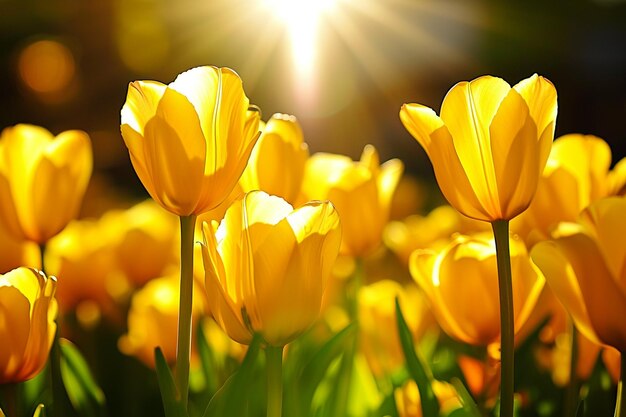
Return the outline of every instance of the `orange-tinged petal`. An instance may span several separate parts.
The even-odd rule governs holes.
[[[626,235],[626,198],[620,197],[612,197],[599,200],[591,205],[581,213],[580,220],[583,225],[595,239],[605,262],[614,279],[621,289],[622,293],[626,294],[626,245],[623,243]]]
[[[623,287],[618,284],[606,267],[602,256],[593,240],[584,234],[578,234],[571,237],[576,253],[569,254],[569,256],[576,256],[575,265],[577,264],[576,273],[581,292],[588,314],[590,323],[598,337],[603,343],[614,347],[622,352],[626,352],[626,328],[622,319],[626,316],[626,295]]]

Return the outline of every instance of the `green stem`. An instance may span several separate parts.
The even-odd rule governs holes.
[[[514,406],[514,326],[512,282],[511,264],[509,246],[509,224],[508,220],[497,220],[492,223],[493,232],[495,240],[499,283],[500,312],[501,332],[501,378],[500,401],[500,417],[512,417]]]
[[[0,385],[0,393],[4,398],[4,402],[0,403],[0,409],[4,412],[6,417],[19,417],[20,413],[19,408],[19,396],[18,392],[19,386],[15,383],[10,383],[8,384]],[[4,406],[4,409],[1,407]]]
[[[281,417],[282,413],[282,395],[283,391],[282,372],[282,363],[283,347],[267,346],[265,350],[266,356],[267,384],[267,417]]]
[[[45,269],[44,257],[45,258],[46,243],[45,242],[39,244],[40,254],[40,267],[39,269],[47,275]]]
[[[348,343],[342,356],[337,381],[335,386],[333,400],[334,408],[331,413],[332,416],[339,417],[347,416],[347,407],[352,381],[354,359],[358,344],[358,328],[359,324],[358,315],[358,294],[363,283],[364,279],[364,267],[362,258],[355,258],[355,269],[351,278],[347,284],[346,295],[346,303],[348,307],[348,312],[350,320],[355,326],[355,330],[354,335]]]
[[[564,417],[569,417],[575,415],[576,410],[578,403],[578,392],[579,392],[577,376],[578,346],[578,332],[572,321],[571,316],[568,320],[568,325],[571,337],[570,376],[569,382],[565,394],[565,408]]]
[[[192,214],[191,216],[180,216],[181,244],[181,254],[180,297],[178,322],[177,351],[175,375],[176,384],[180,395],[181,401],[185,409],[187,408],[189,383],[189,370],[191,343],[192,315],[193,289],[193,257],[194,235],[196,216]]]
[[[626,352],[620,352],[621,359],[620,357],[621,370],[620,379],[618,384],[617,395],[617,399],[616,403],[614,417],[626,417],[626,391],[623,386],[626,375]]]

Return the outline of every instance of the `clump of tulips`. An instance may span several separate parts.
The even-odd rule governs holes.
[[[404,104],[399,119],[430,157],[438,185],[449,204],[402,219],[391,219],[393,198],[405,167],[398,158],[381,163],[377,149],[366,144],[359,160],[327,153],[310,154],[303,130],[294,116],[277,113],[263,123],[259,109],[246,96],[241,79],[232,69],[208,67],[192,68],[167,85],[154,81],[132,81],[121,114],[121,133],[135,171],[152,200],[112,208],[99,218],[77,218],[92,171],[92,152],[86,132],[68,131],[55,136],[43,128],[24,124],[4,129],[0,141],[0,233],[2,243],[0,286],[0,417],[143,415],[188,416],[449,416],[453,417],[591,415],[613,408],[615,416],[626,417],[626,391],[622,389],[626,347],[626,163],[620,161],[611,169],[611,148],[599,137],[570,134],[554,140],[557,112],[557,89],[545,78],[535,74],[512,87],[500,78],[485,76],[455,85],[444,98],[440,113],[419,104]]]

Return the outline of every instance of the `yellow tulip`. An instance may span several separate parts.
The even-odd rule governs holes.
[[[216,321],[232,339],[240,343],[249,344],[254,333],[260,333],[267,344],[278,347],[284,346],[310,327],[318,317],[321,308],[322,296],[340,245],[340,227],[338,214],[329,202],[310,202],[295,210],[292,206],[280,198],[258,191],[252,191],[238,200],[230,207],[218,228],[216,223],[204,225],[204,238],[203,255],[206,277],[206,286],[210,309]]]
[[[117,264],[128,280],[136,286],[141,286],[151,279],[162,276],[168,267],[176,265],[176,257],[174,251],[179,245],[178,238],[178,222],[176,217],[163,210],[153,200],[147,200],[123,211],[111,211],[106,213],[99,222],[113,235],[111,244],[115,254]]]
[[[125,276],[118,271],[110,232],[104,223],[93,220],[72,221],[66,229],[49,241],[46,248],[45,263],[48,273],[58,277],[59,284],[56,296],[62,314],[84,307],[94,311],[96,315],[102,313],[111,320],[118,320],[119,311],[116,306],[116,301],[121,299],[128,295],[130,288]]]
[[[160,347],[167,362],[174,362],[176,358],[179,299],[179,285],[178,276],[172,276],[156,278],[150,281],[133,295],[128,316],[128,332],[119,339],[118,346],[124,354],[135,356],[148,366],[154,367],[154,351],[156,347]],[[202,315],[204,308],[201,297],[195,297],[192,309],[192,314],[194,322]],[[195,290],[199,291],[201,289],[196,287]]]
[[[429,248],[446,245],[453,234],[458,233],[466,234],[486,230],[486,224],[465,217],[449,205],[443,205],[434,209],[425,216],[414,214],[401,221],[391,221],[385,227],[383,237],[385,243],[407,266],[411,254],[414,250]]]
[[[395,389],[394,394],[395,402],[399,417],[421,417],[423,416],[419,391],[417,385],[414,380],[410,379],[402,386]],[[462,404],[460,398],[453,385],[445,382],[434,380],[432,386],[435,395],[439,403],[443,415],[447,415],[456,409],[461,408]]]
[[[537,243],[531,252],[533,260],[543,272],[551,288],[570,313],[578,329],[589,339],[597,343],[611,346],[622,352],[626,352],[626,328],[622,319],[626,316],[626,246],[623,241],[626,234],[626,197],[609,197],[593,203],[580,214],[580,227],[560,234],[554,240]]]
[[[315,154],[307,161],[303,183],[303,195],[305,200],[330,200],[341,216],[343,235],[341,250],[342,254],[354,256],[364,256],[376,249],[381,243],[383,229],[387,222],[392,197],[403,171],[403,163],[395,158],[380,165],[378,153],[373,146],[369,145],[364,148],[360,161],[355,162],[346,156],[322,153]]]
[[[20,267],[0,276],[0,341],[0,384],[21,382],[32,378],[39,373],[46,363],[56,329],[55,319],[57,311],[57,305],[54,295],[56,287],[56,281],[54,277],[47,278],[43,273],[30,268]]]
[[[198,67],[180,74],[175,81],[167,85],[153,81],[135,81],[130,84],[126,101],[121,112],[121,131],[135,171],[151,197],[167,210],[180,216],[196,215],[217,207],[229,194],[241,176],[258,136],[259,113],[250,109],[249,101],[243,90],[242,81],[236,73],[228,68]]]
[[[359,329],[360,333],[360,346],[374,376],[379,377],[392,374],[404,366],[405,360],[397,330],[396,320],[395,301],[398,297],[405,318],[415,340],[419,339],[433,323],[433,319],[426,302],[421,295],[415,285],[404,287],[396,281],[382,280],[361,288],[357,296]]]
[[[616,176],[609,170],[611,163],[611,151],[607,143],[600,138],[591,135],[569,134],[555,140],[547,163],[539,182],[536,195],[528,209],[513,221],[512,229],[526,238],[528,244],[549,238],[551,232],[559,222],[575,222],[578,214],[592,202],[608,195],[612,192],[611,188],[618,188],[618,179],[609,180]]]
[[[8,231],[18,238],[25,239],[39,243],[44,243],[63,229],[71,219],[76,217],[92,171],[92,155],[90,139],[85,132],[74,130],[64,132],[55,137],[46,129],[30,125],[21,124],[3,130],[0,140],[0,213]]]
[[[439,187],[450,204],[468,217],[489,222],[512,219],[528,207],[535,193],[538,181],[549,154],[553,138],[557,108],[556,91],[551,83],[543,77],[534,75],[511,88],[504,80],[490,76],[480,77],[470,82],[460,82],[449,91],[442,104],[441,115],[437,116],[433,110],[420,104],[404,104],[400,112],[400,117],[405,127],[423,147],[431,161]]]
[[[261,135],[253,150],[246,168],[239,182],[243,192],[255,190],[262,190],[269,194],[278,196],[293,204],[300,193],[305,164],[309,156],[308,147],[304,142],[302,130],[295,117],[282,114],[275,114],[270,119],[262,131]]]
[[[416,250],[410,258],[410,273],[424,291],[440,326],[448,335],[465,343],[484,346],[499,342],[500,334],[500,325],[498,279],[495,245],[493,239],[485,233],[469,236],[457,235],[448,246],[437,252],[430,250]],[[513,301],[516,332],[522,326],[532,310],[543,287],[544,279],[531,262],[524,244],[518,239],[511,237],[510,241],[513,283]]]

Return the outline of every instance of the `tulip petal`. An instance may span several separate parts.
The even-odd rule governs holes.
[[[190,103],[185,97],[171,89],[167,89],[160,102],[157,111],[157,115],[148,122],[145,129],[144,159],[160,200],[164,203],[167,209],[179,215],[186,216],[193,213],[197,203],[203,176],[205,153],[205,143],[202,135],[197,117]]]
[[[409,267],[411,275],[426,295],[433,312],[439,324],[447,334],[456,336],[459,339],[471,343],[471,336],[460,326],[447,308],[447,304],[441,297],[437,288],[440,285],[438,272],[437,272],[443,256],[430,250],[422,250],[418,249],[412,253],[410,258]]]
[[[121,111],[121,125],[127,125],[142,136],[144,136],[144,130],[149,120],[155,116],[159,102],[165,92],[166,86],[160,82],[152,81],[136,81],[129,84],[126,101]],[[126,144],[129,149],[135,146],[139,146],[139,144],[130,144],[125,137]],[[135,151],[134,154],[140,154]]]
[[[566,241],[570,237],[560,238],[557,242],[551,241],[543,241],[535,245],[531,251],[531,258],[540,269],[554,293],[570,313],[578,329],[589,339],[597,343],[601,343],[590,322],[588,313],[582,298],[581,289],[576,277],[581,271],[574,266],[567,247],[571,245]],[[580,261],[576,263],[580,266]]]
[[[432,144],[431,134],[441,128],[447,129],[439,116],[431,109],[425,106],[418,104],[412,103],[403,105],[400,112],[400,118],[404,126],[409,132],[420,144],[430,158],[430,151]]]
[[[384,163],[380,168],[380,172],[377,178],[377,187],[379,194],[379,206],[385,210],[384,216],[385,222],[388,218],[393,196],[404,171],[404,165],[402,161],[398,159],[393,159]]]
[[[591,202],[607,195],[607,177],[611,162],[611,151],[609,145],[602,139],[591,135],[569,134],[560,137],[554,141],[549,159],[549,163],[565,169],[575,177],[579,190],[579,200],[576,205],[578,211],[588,206]]]
[[[30,316],[30,304],[28,299],[22,294],[18,288],[11,286],[3,286],[0,280],[0,334],[10,337],[11,343],[0,343],[0,384],[12,382],[17,382],[14,379],[20,368],[24,359],[23,355],[27,343],[31,325]]]
[[[461,82],[454,86],[447,94],[442,104],[441,117],[453,138],[455,150],[472,188],[489,213],[494,216],[494,220],[501,218],[497,186],[490,140],[489,127],[501,103],[510,91],[510,86],[502,79],[489,76],[484,76],[469,82]]]
[[[34,222],[33,229],[29,233],[32,239],[40,243],[45,242],[64,228],[72,218],[77,216],[92,170],[92,153],[90,140],[86,133],[79,131],[68,131],[59,135],[46,149],[34,173],[35,182],[33,183],[30,208]]]
[[[37,374],[45,366],[50,348],[52,344],[56,330],[56,324],[55,320],[57,311],[56,301],[53,297],[56,289],[56,279],[52,277],[46,278],[42,273],[38,273],[32,270],[28,270],[28,272],[36,275],[36,281],[39,285],[39,290],[37,298],[32,304],[31,323],[27,345],[24,350],[24,356],[26,359],[20,371],[20,379],[28,379]]]
[[[212,314],[215,319],[231,338],[239,343],[249,344],[252,339],[252,334],[246,327],[242,321],[241,313],[236,304],[236,300],[229,291],[228,278],[223,262],[217,250],[217,243],[215,239],[214,230],[205,222],[203,226],[204,245],[202,245],[202,254],[204,267],[206,276],[205,280],[206,290]]]
[[[544,77],[534,74],[533,76],[521,81],[513,87],[515,90],[520,93],[528,105],[531,117],[532,117],[538,130],[539,140],[539,166],[544,167],[550,153],[551,144],[554,137],[554,131],[557,114],[557,94],[554,85]]]
[[[577,257],[571,261],[575,264],[576,275],[584,302],[588,312],[589,320],[600,341],[614,347],[622,352],[626,352],[626,328],[623,320],[626,315],[626,297],[623,286],[618,285],[607,268],[600,252],[594,241],[585,234],[577,234],[570,237],[572,248],[576,251],[567,255]]]
[[[510,220],[526,209],[529,205],[536,191],[538,180],[544,167],[538,167],[538,160],[536,156],[538,151],[536,127],[529,115],[528,108],[523,98],[512,88],[502,101],[489,129],[491,140],[491,150],[499,200],[498,205],[501,211],[501,218]]]
[[[594,237],[598,245],[603,256],[604,260],[616,282],[621,288],[623,294],[626,294],[626,245],[624,245],[624,241],[626,234],[626,219],[624,216],[626,212],[626,198],[618,197],[612,197],[599,200],[591,205],[580,214],[581,222]]]
[[[439,117],[430,108],[417,104],[404,104],[399,115],[405,127],[423,147],[431,161],[439,187],[449,203],[466,216],[480,220],[493,220],[488,209],[483,206],[471,184],[456,152],[453,140],[447,127]]]

